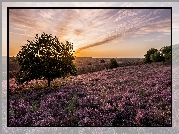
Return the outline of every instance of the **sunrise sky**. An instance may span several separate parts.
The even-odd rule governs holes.
[[[109,58],[113,57],[124,58],[143,58],[147,50],[153,47],[159,49],[164,46],[171,45],[171,9],[10,9],[9,16],[9,50],[10,56],[16,56],[20,49],[20,47],[26,44],[28,40],[34,40],[35,35],[37,34],[41,35],[43,31],[48,34],[52,34],[52,36],[56,36],[62,42],[69,41],[74,44],[75,56],[86,57],[92,57],[97,58],[104,57]]]

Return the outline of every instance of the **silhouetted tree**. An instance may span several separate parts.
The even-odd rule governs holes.
[[[20,66],[20,70],[16,76],[16,81],[21,84],[22,83],[26,81],[29,81],[33,79],[47,79],[48,81],[48,86],[50,86],[50,81],[54,79],[55,78],[61,77],[65,77],[69,75],[76,75],[76,68],[72,60],[74,60],[75,59],[73,55],[73,45],[67,41],[66,40],[66,44],[60,43],[56,37],[52,37],[51,33],[50,35],[44,33],[40,36],[39,37],[37,33],[35,39],[35,41],[31,41],[27,40],[27,44],[24,46],[22,46],[21,51],[20,50],[16,57],[18,62]]]

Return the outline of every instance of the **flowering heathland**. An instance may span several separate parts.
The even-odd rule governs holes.
[[[101,71],[69,77],[64,79],[55,79],[52,83],[52,87],[44,88],[48,81],[36,80],[17,86],[15,83],[14,79],[10,79],[9,109],[9,125],[12,126],[171,126],[171,66],[160,64],[146,64],[144,65],[132,66],[113,68],[115,69],[106,69]]]

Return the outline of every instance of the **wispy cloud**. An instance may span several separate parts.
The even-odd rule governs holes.
[[[143,40],[146,41],[154,41],[154,39],[149,39],[151,40]]]
[[[157,32],[165,34],[171,34],[171,20],[169,19],[163,19],[165,20],[160,20],[155,22],[151,22],[149,25],[142,28],[140,30],[141,33],[145,34]]]
[[[164,10],[160,10],[158,9],[159,10],[154,10],[150,11],[150,10],[146,13],[143,12],[147,10],[136,10],[136,13],[135,10],[119,10],[117,14],[115,14],[116,18],[114,21],[114,23],[119,22],[111,31],[108,36],[103,36],[105,37],[100,40],[97,40],[97,41],[79,48],[77,51],[78,52],[79,52],[85,49],[96,46],[105,44],[117,39],[121,39],[126,36],[130,35],[132,37],[137,37],[146,35],[153,32],[161,32],[167,34],[171,34],[171,22],[170,18],[159,19],[161,18],[160,13]]]
[[[32,12],[35,12],[35,10],[30,10],[30,12],[27,12],[27,10],[10,9],[9,16],[10,26],[9,31],[10,29],[10,33],[14,33],[18,34],[19,32],[19,35],[23,35],[24,33],[24,36],[32,35],[32,33],[34,33],[39,30],[42,29],[43,29],[42,23],[44,23]]]

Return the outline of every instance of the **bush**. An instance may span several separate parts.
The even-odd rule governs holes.
[[[119,67],[118,63],[117,63],[116,59],[112,58],[111,60],[110,58],[109,68],[115,68]]]
[[[100,63],[105,63],[105,61],[106,60],[102,59],[101,58]]]

